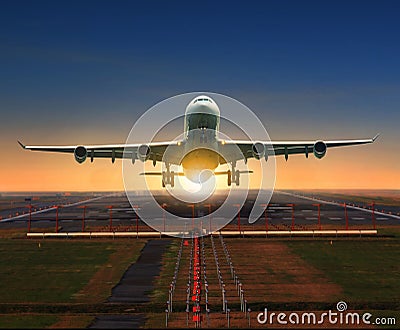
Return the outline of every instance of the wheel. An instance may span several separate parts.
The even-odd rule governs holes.
[[[240,184],[240,173],[238,169],[236,172],[235,178],[235,182],[236,186],[239,186]]]
[[[174,187],[174,179],[175,175],[174,177],[174,171],[171,171],[170,174],[170,183],[171,187]]]
[[[228,169],[227,174],[228,177],[227,182],[228,186],[231,186],[232,178],[231,171],[229,170]]]

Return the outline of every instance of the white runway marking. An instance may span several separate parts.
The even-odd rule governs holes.
[[[338,217],[329,217],[330,220],[342,220],[342,218]]]
[[[306,217],[306,220],[318,220],[318,218],[314,217]]]
[[[90,199],[68,204],[62,205],[62,207],[67,208],[71,207],[78,206],[92,202],[106,197],[112,196],[112,194],[110,195],[106,195]],[[3,222],[12,221],[12,220],[24,218],[29,216],[29,212],[24,214],[8,218],[2,220]],[[54,207],[51,207],[37,211],[30,213],[33,215],[46,212],[55,211],[56,208]]]
[[[350,219],[357,220],[365,220],[365,218],[363,217],[353,217]]]
[[[302,212],[313,212],[313,210],[302,210]]]
[[[381,217],[377,217],[379,218],[376,218],[376,220],[388,220],[388,218]]]
[[[271,207],[268,209],[281,210],[290,210],[293,208],[289,207]]]
[[[335,202],[331,201],[327,201],[320,199],[303,196],[296,194],[287,192],[279,191],[275,191],[276,193],[297,197],[312,201],[316,201],[320,202],[324,204],[328,204],[343,207],[340,203]],[[400,220],[400,216],[391,214],[387,214],[375,210],[375,214],[383,215],[386,216]],[[347,205],[348,210],[349,209],[353,209],[360,210],[365,212],[372,213],[372,210],[368,209],[364,209],[364,208]]]

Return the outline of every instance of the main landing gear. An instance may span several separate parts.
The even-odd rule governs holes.
[[[170,165],[168,164],[166,164],[166,171],[163,171],[162,174],[162,187],[165,188],[165,186],[169,184],[172,187],[174,187],[174,179],[175,175],[174,171],[170,171]]]
[[[228,175],[227,182],[228,186],[232,186],[231,185],[233,181],[238,187],[240,184],[240,172],[239,170],[235,170],[236,164],[234,161],[232,164],[232,171],[230,170],[227,171],[227,177]]]

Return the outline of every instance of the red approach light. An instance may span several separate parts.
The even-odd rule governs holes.
[[[201,316],[199,315],[193,315],[193,321],[196,322],[200,322],[201,320]]]
[[[200,312],[200,306],[193,306],[193,313]]]

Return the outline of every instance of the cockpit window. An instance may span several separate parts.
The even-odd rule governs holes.
[[[199,101],[200,102],[201,101],[208,102],[212,103],[211,99],[206,98],[203,98],[199,99],[194,100],[193,104],[194,103],[195,103]]]

